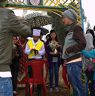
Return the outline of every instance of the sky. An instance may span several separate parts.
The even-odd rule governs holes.
[[[87,18],[91,25],[91,27],[92,29],[95,24],[95,0],[81,0],[82,2],[82,7],[84,8],[85,14]]]

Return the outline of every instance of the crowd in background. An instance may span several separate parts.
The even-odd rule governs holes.
[[[67,68],[65,63],[67,62],[62,59],[62,47],[58,41],[58,40],[55,30],[51,30],[50,33],[51,34],[46,35],[46,39],[47,39],[45,42],[42,40],[44,42],[45,48],[46,53],[45,54],[43,58],[43,59],[47,59],[48,63],[47,64],[47,69],[49,69],[45,71],[49,71],[46,73],[49,73],[48,80],[49,78],[49,84],[50,90],[48,91],[53,92],[54,89],[54,87],[57,92],[59,91],[59,69],[62,64],[63,71],[62,76],[66,87],[67,85],[67,88],[70,88],[70,84],[66,76],[67,74]],[[79,65],[79,67],[81,67],[85,73],[87,79],[89,91],[90,91],[90,96],[94,96],[95,90],[94,91],[95,85],[95,71],[94,67],[95,69],[94,63],[95,61],[94,60],[95,56],[93,56],[95,53],[91,51],[94,51],[94,45],[95,47],[94,43],[95,41],[94,37],[95,39],[94,31],[92,29],[88,29],[86,33],[84,34],[86,41],[86,45],[85,50],[82,51],[83,55],[82,53],[83,68],[82,65]],[[28,37],[28,39],[24,39],[20,37],[13,37],[13,41],[15,41],[12,43],[16,45],[14,46],[13,44],[13,50],[15,50],[16,52],[13,51],[13,54],[15,53],[15,55],[13,55],[13,61],[12,59],[13,63],[11,66],[13,75],[13,86],[15,87],[13,87],[16,93],[16,91],[17,85],[16,85],[18,73],[20,68],[18,68],[20,65],[19,60],[24,62],[28,60],[28,57],[26,53],[25,55],[25,47],[27,43],[28,40],[32,38],[33,37]],[[80,78],[78,79],[82,79],[81,76],[83,74],[80,74]],[[14,79],[15,76],[15,81]],[[13,65],[13,69],[12,67]],[[76,71],[78,71],[77,69]],[[17,47],[17,50],[16,49]],[[91,57],[92,56],[94,57]],[[75,72],[75,69],[74,70]]]
[[[77,23],[77,17],[76,13],[73,9],[69,9],[63,12],[62,15],[62,22],[67,26],[67,30],[65,32],[65,37],[64,44],[62,47],[60,44],[57,37],[56,32],[55,30],[51,30],[49,35],[47,37],[47,41],[45,42],[44,43],[41,39],[41,30],[37,29],[38,28],[33,29],[33,36],[30,26],[22,24],[11,10],[7,9],[2,6],[2,8],[0,8],[0,36],[0,83],[0,96],[11,96],[16,95],[18,81],[17,80],[18,76],[21,77],[20,72],[19,74],[20,68],[20,63],[23,62],[26,64],[25,62],[27,61],[40,60],[47,59],[48,65],[47,67],[49,75],[49,92],[52,93],[54,89],[57,92],[59,92],[59,68],[62,63],[63,69],[63,73],[62,73],[64,81],[67,86],[67,88],[70,88],[70,84],[71,85],[73,92],[73,96],[85,96],[86,93],[84,89],[81,76],[82,76],[82,71],[86,72],[85,73],[88,86],[90,93],[90,96],[94,96],[95,94],[95,64],[95,48],[94,50],[95,44],[95,36],[94,32],[95,31],[95,26],[93,31],[92,29],[88,29],[85,35],[84,34],[82,28]],[[41,90],[41,86],[39,83],[37,86],[38,96],[41,96],[41,92],[38,91]],[[30,78],[32,76],[31,72],[32,70],[30,66],[28,66],[28,72]],[[1,6],[6,0],[2,0],[0,2]],[[54,80],[54,84],[53,86],[53,82]],[[68,78],[66,76],[67,74]],[[28,37],[27,39],[25,38]]]

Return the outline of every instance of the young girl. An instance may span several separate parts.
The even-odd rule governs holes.
[[[50,92],[54,91],[53,90],[53,79],[55,76],[55,87],[56,91],[59,91],[58,84],[59,86],[59,74],[58,76],[59,72],[59,64],[61,52],[61,47],[58,41],[56,32],[54,31],[56,30],[51,30],[50,33],[50,37],[48,41],[46,43],[46,52],[48,60],[49,66],[49,76],[50,88]],[[54,73],[54,77],[53,75]]]

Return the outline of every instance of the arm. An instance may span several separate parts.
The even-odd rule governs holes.
[[[83,50],[82,53],[83,55],[88,58],[95,58],[95,49],[89,51]]]
[[[31,50],[29,48],[27,43],[25,49],[25,54],[29,55],[29,54]]]
[[[80,26],[76,26],[73,31],[74,31],[73,38],[73,39],[78,43],[74,45],[68,48],[67,48],[66,52],[69,53],[74,53],[72,52],[76,53],[82,51],[86,46],[86,41],[81,27]]]
[[[6,22],[10,24],[9,25],[8,27],[10,32],[13,32],[13,34],[20,35],[24,36],[25,37],[29,36],[31,34],[31,30],[29,26],[25,25],[18,20],[17,16],[15,16],[14,12],[10,10],[8,14],[8,18],[9,22]]]
[[[41,49],[38,53],[38,54],[42,55],[41,56],[45,54],[45,49],[44,44]]]

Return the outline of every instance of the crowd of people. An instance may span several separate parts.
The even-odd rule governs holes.
[[[2,0],[1,2],[0,0],[0,5],[2,5],[2,8],[0,8],[0,59],[0,96],[16,96],[17,92],[17,80],[20,67],[20,63],[21,61],[25,62],[27,59],[27,61],[38,60],[47,59],[48,64],[47,67],[49,75],[49,92],[52,93],[54,89],[57,92],[59,92],[59,69],[61,64],[63,68],[63,72],[62,75],[67,88],[70,88],[70,84],[71,85],[73,92],[73,96],[86,96],[82,81],[82,70],[85,73],[87,82],[88,82],[88,88],[90,92],[90,96],[95,96],[95,58],[95,48],[94,50],[95,44],[95,33],[94,35],[95,28],[94,26],[94,30],[92,29],[88,29],[85,35],[83,31],[82,27],[77,24],[77,17],[76,13],[73,9],[69,9],[63,12],[62,15],[62,22],[67,26],[67,30],[65,32],[64,31],[65,35],[64,45],[62,46],[59,41],[55,30],[51,30],[50,32],[51,33],[46,36],[47,40],[45,43],[41,38],[41,30],[35,27],[32,31],[30,26],[22,24],[11,10],[4,8],[4,2],[6,2],[6,0]],[[41,90],[41,86],[39,83],[37,86],[38,96],[41,96],[41,92],[38,90]],[[32,69],[31,66],[28,66],[28,72],[30,79],[31,77],[31,73]],[[67,74],[68,78],[66,76]]]

